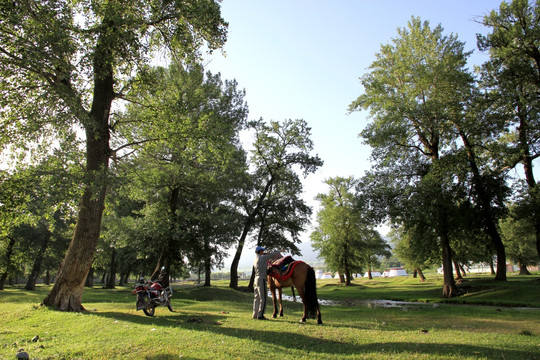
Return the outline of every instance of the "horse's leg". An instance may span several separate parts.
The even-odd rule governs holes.
[[[276,287],[271,277],[268,277],[269,283],[269,287],[272,295],[273,305],[273,312],[272,317],[275,318],[276,318],[277,311],[276,296]],[[280,291],[281,290],[278,290],[278,294]]]
[[[291,286],[292,295],[293,299],[293,302],[296,302],[296,297],[294,287],[295,286]]]
[[[279,287],[277,288],[278,292],[279,308],[280,308],[279,315],[281,317],[283,317],[283,313],[282,296],[282,289],[283,288]]]
[[[303,286],[301,287],[297,285],[299,284],[295,284],[296,287],[298,291],[298,293],[303,303],[303,317],[301,318],[301,322],[306,322],[307,316],[308,311],[305,302],[305,300]]]

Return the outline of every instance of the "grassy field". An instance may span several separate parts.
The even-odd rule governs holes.
[[[302,308],[300,303],[285,302],[285,317],[262,322],[251,319],[252,293],[229,289],[226,282],[214,282],[212,287],[202,287],[186,284],[176,284],[172,302],[176,312],[172,313],[159,306],[153,319],[135,310],[135,299],[128,287],[113,290],[87,289],[84,296],[85,313],[62,313],[38,306],[50,288],[41,286],[34,292],[9,287],[0,293],[0,359],[15,359],[18,351],[23,349],[34,359],[338,359],[540,359],[540,276],[510,276],[507,283],[496,282],[485,276],[472,277],[459,286],[467,293],[460,297],[446,301],[440,298],[441,279],[432,275],[425,284],[409,277],[373,280],[357,279],[351,287],[342,286],[335,280],[318,280],[319,299],[336,301],[336,305],[322,305],[323,326],[310,319],[304,324],[299,323]],[[397,304],[390,301],[371,302],[367,299],[397,300],[415,303]],[[271,301],[266,312],[271,312]]]

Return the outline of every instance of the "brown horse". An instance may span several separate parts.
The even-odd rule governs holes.
[[[277,318],[277,300],[280,308],[279,315],[283,317],[282,292],[282,288],[295,286],[303,303],[303,316],[300,322],[305,322],[308,316],[315,318],[316,315],[318,325],[322,324],[321,315],[318,302],[316,288],[316,281],[315,272],[313,268],[307,264],[301,261],[297,261],[296,264],[290,264],[292,268],[292,275],[284,280],[282,279],[278,269],[269,266],[267,279],[272,296],[274,309],[272,317]],[[276,289],[278,293],[278,299],[276,297]]]

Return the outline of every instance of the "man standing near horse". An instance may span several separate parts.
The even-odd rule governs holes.
[[[275,259],[282,257],[281,253],[285,251],[284,250],[272,252],[273,253],[265,253],[266,249],[258,245],[255,250],[256,254],[253,265],[255,274],[254,283],[254,292],[253,315],[253,319],[268,320],[264,315],[267,297],[267,264],[268,260]]]

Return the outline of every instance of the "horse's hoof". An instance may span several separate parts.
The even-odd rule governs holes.
[[[280,317],[283,317],[283,314],[280,314]]]
[[[305,323],[306,321],[306,319],[301,319],[300,321],[301,323]]]
[[[272,314],[272,318],[274,318],[274,319],[278,317],[274,314],[273,316]]]
[[[318,325],[322,325],[323,324],[322,320],[318,320],[317,323]]]

